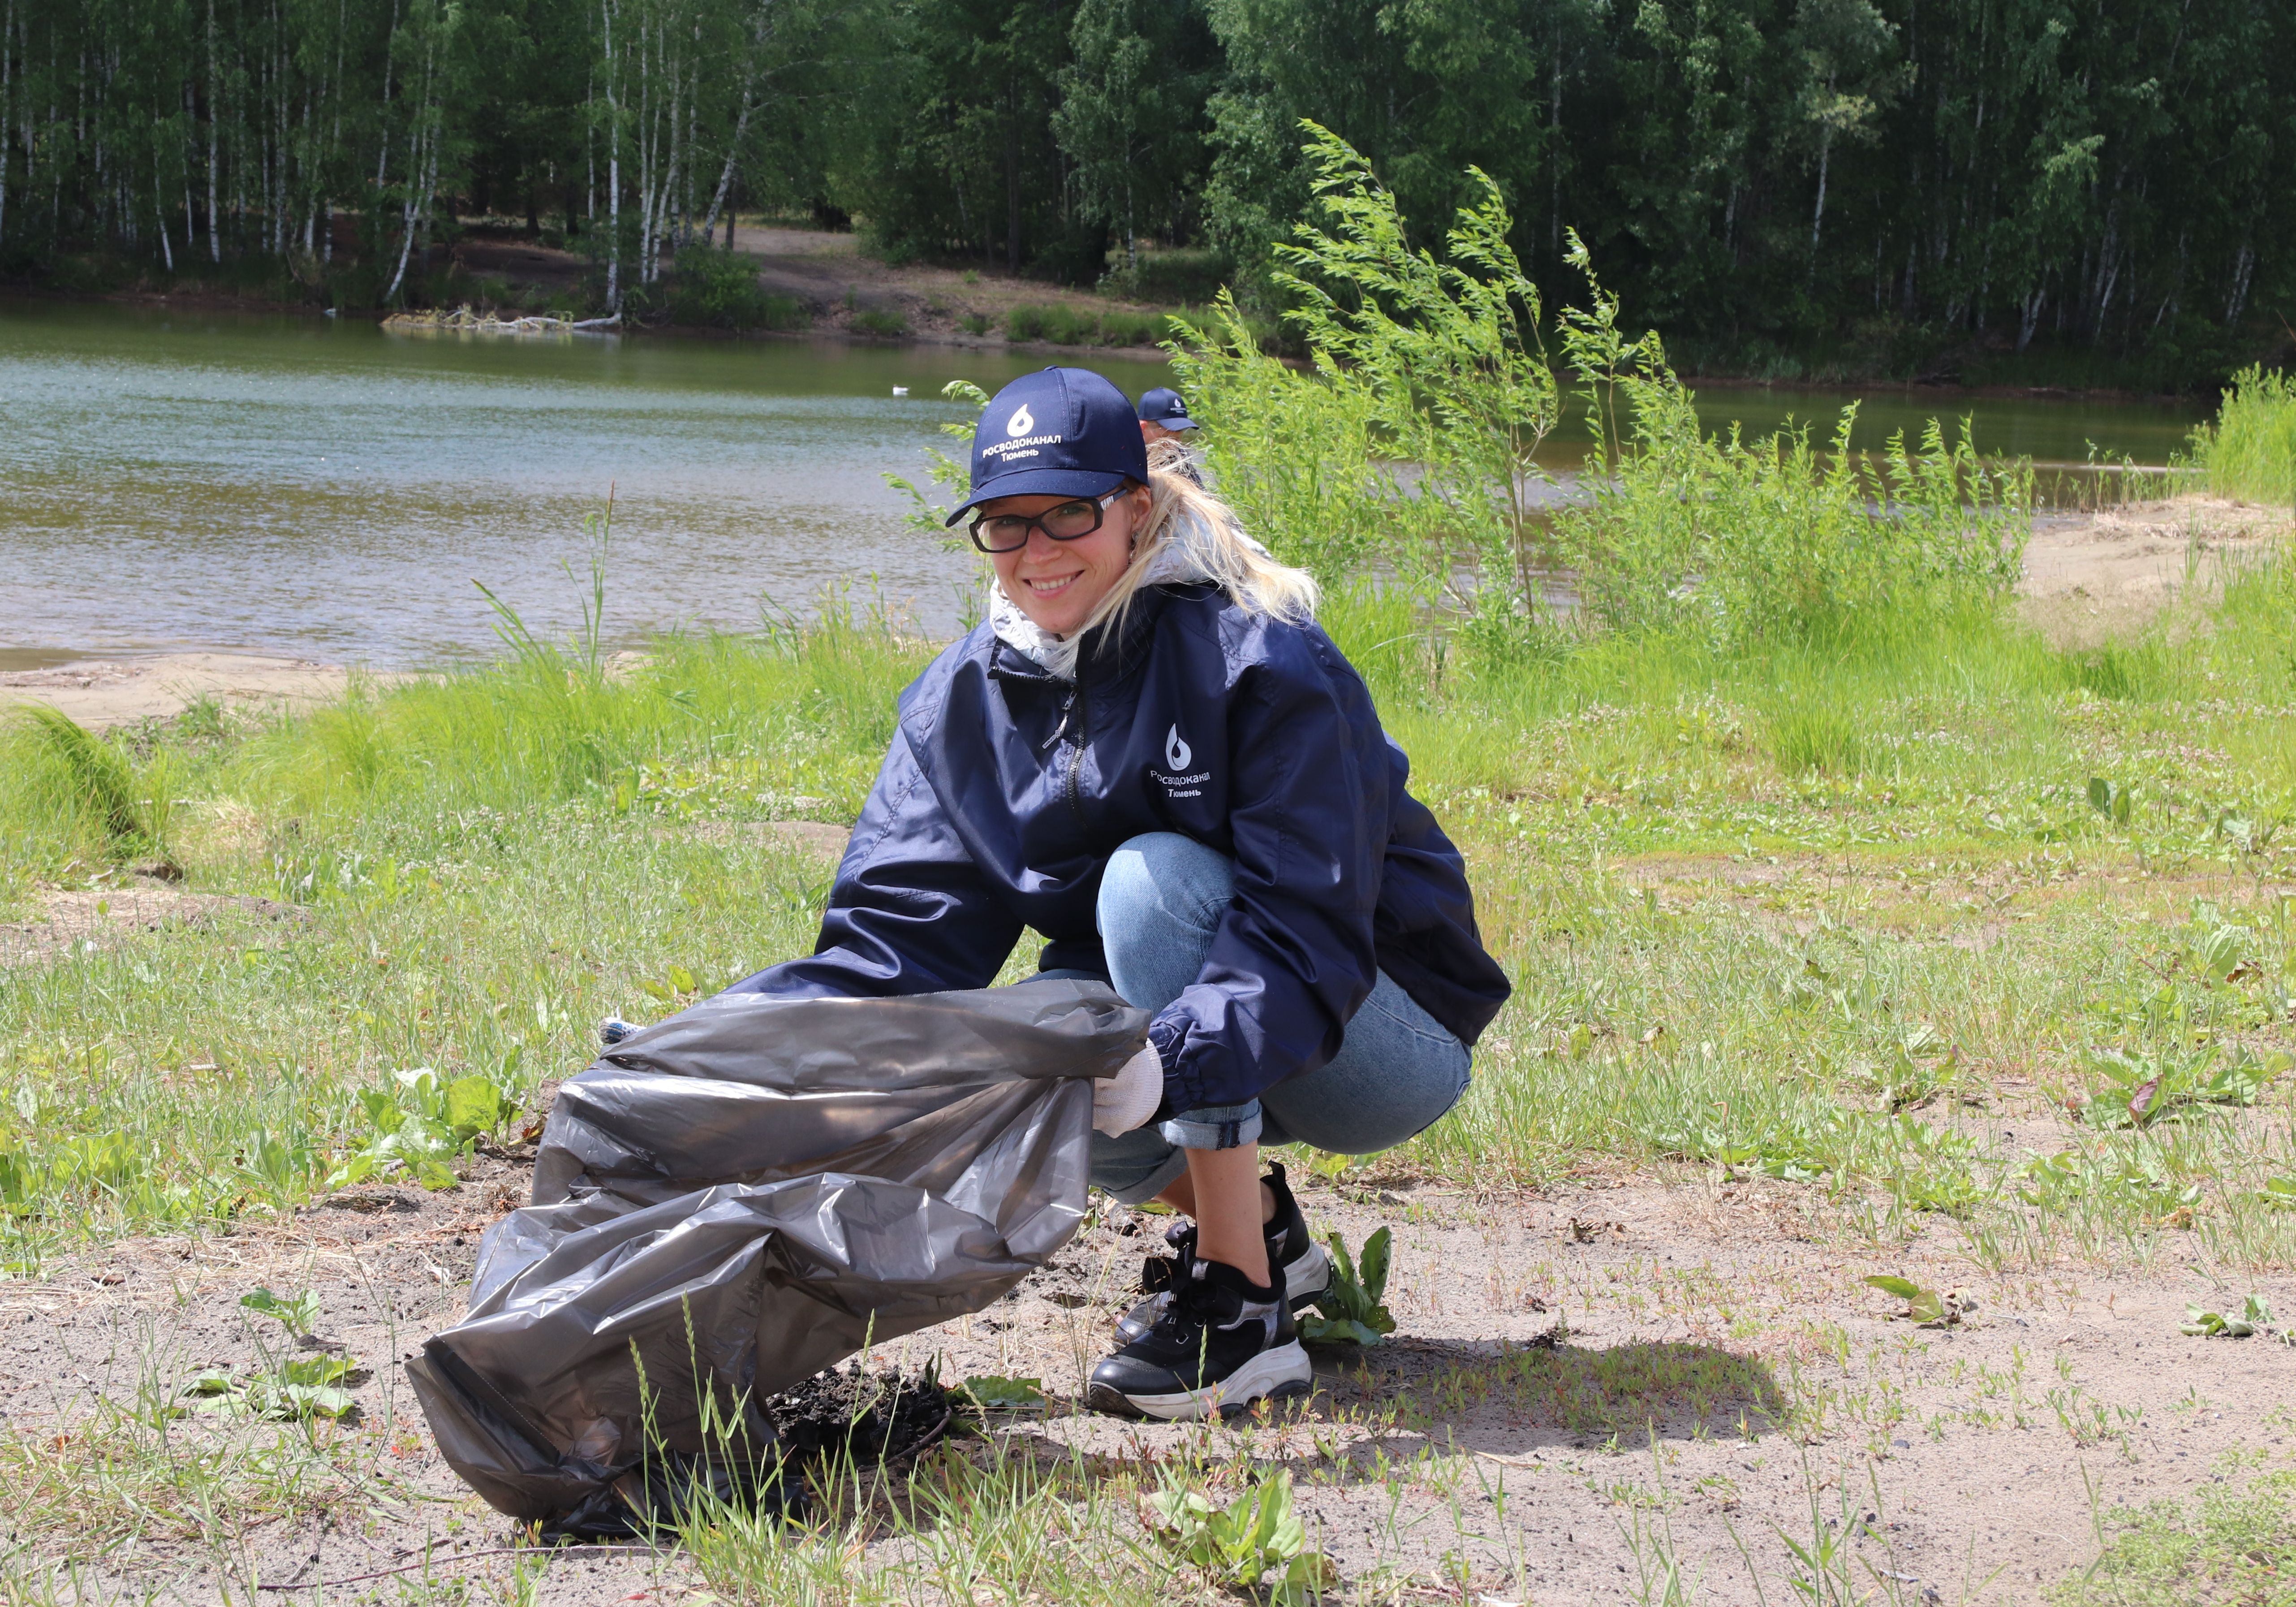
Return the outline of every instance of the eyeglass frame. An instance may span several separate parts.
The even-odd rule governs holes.
[[[1054,505],[1032,516],[979,513],[967,525],[968,535],[976,549],[988,556],[1021,551],[1027,547],[1030,530],[1042,532],[1049,540],[1064,543],[1081,540],[1097,532],[1104,523],[1109,507],[1133,487],[1121,486],[1101,497],[1074,498]],[[1089,529],[1067,536],[1056,535],[1042,523],[1042,518],[1059,508],[1076,503],[1089,503],[1095,507],[1095,520]],[[980,526],[990,518],[1025,518],[1021,540],[1010,547],[990,548],[981,540]]]

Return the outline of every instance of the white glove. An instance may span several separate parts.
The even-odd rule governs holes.
[[[1095,1081],[1093,1128],[1113,1138],[1143,1126],[1152,1118],[1163,1100],[1163,1073],[1160,1056],[1152,1044],[1145,1046],[1121,1067],[1115,1076]]]

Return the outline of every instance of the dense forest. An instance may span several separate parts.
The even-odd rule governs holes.
[[[2206,370],[2286,339],[2296,268],[2296,8],[2276,0],[0,0],[0,273],[64,283],[96,259],[176,277],[262,265],[353,302],[419,301],[437,247],[481,220],[562,241],[592,255],[597,299],[618,304],[739,205],[854,222],[874,248],[1155,293],[1155,268],[1188,247],[1251,296],[1307,194],[1299,119],[1312,117],[1363,150],[1431,241],[1480,165],[1509,198],[1524,260],[1560,284],[1564,229],[1577,227],[1635,316],[1726,358],[1827,340],[2057,348]]]

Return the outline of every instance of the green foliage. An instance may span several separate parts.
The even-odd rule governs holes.
[[[1321,1315],[1301,1317],[1299,1326],[1301,1339],[1311,1343],[1374,1346],[1396,1330],[1395,1319],[1382,1301],[1390,1269],[1391,1231],[1382,1225],[1363,1242],[1359,1266],[1336,1231],[1327,1235],[1333,1262],[1330,1284],[1316,1303]]]
[[[750,329],[791,330],[804,327],[808,319],[795,299],[766,292],[759,281],[756,259],[745,253],[698,243],[682,248],[676,256],[676,274],[668,303],[670,320],[680,325],[740,330]]]
[[[1759,441],[1708,437],[1654,335],[1628,342],[1619,331],[1619,302],[1593,284],[1590,256],[1574,235],[1570,260],[1594,285],[1590,308],[1562,312],[1563,342],[1595,441],[1595,458],[1611,470],[1585,505],[1566,509],[1554,523],[1556,553],[1576,571],[1585,615],[1615,630],[1696,630],[1727,650],[1764,639],[1800,639],[1898,628],[1998,601],[2017,580],[2035,503],[2030,465],[1985,461],[1976,454],[1967,421],[1949,445],[1938,421],[1930,422],[1916,449],[1898,434],[1876,460],[1849,447],[1857,407],[1845,408],[1824,457],[1812,449],[1808,429],[1789,428]],[[1809,753],[1817,768],[1841,768],[1840,754]]]
[[[1957,1324],[1964,1314],[1976,1309],[1978,1303],[1964,1291],[1956,1290],[1941,1293],[1923,1287],[1913,1281],[1898,1275],[1879,1274],[1867,1276],[1862,1281],[1867,1285],[1906,1302],[1907,1309],[1900,1314],[1921,1327],[1947,1327]]]
[[[372,1136],[326,1175],[324,1186],[331,1190],[405,1174],[427,1189],[439,1190],[456,1186],[452,1163],[519,1114],[523,1105],[521,1094],[492,1077],[472,1074],[443,1084],[434,1070],[426,1067],[395,1073],[396,1092],[366,1089],[357,1098]]]
[[[2091,806],[2098,814],[2117,826],[2126,827],[2130,824],[2134,798],[2133,791],[2125,784],[2116,784],[2102,777],[2091,777],[2087,784],[2086,795]]]
[[[32,703],[15,713],[0,744],[0,758],[11,773],[11,787],[47,817],[49,855],[60,860],[78,853],[97,860],[120,861],[143,856],[168,859],[174,817],[173,791],[181,780],[171,753],[160,748],[139,763],[125,746],[84,729],[57,709]]]
[[[2108,1517],[2114,1531],[2095,1562],[2054,1586],[2046,1595],[2051,1607],[2221,1607],[2226,1603],[2254,1603],[2256,1607],[2287,1607],[2296,1597],[2288,1582],[2296,1568],[2296,1471],[2259,1475],[2243,1483],[2223,1479],[2202,1486],[2189,1512],[2174,1502],[2158,1501],[2143,1509],[2118,1509]]]
[[[1085,204],[1118,235],[1126,294],[1143,295],[1138,238],[1143,226],[1171,219],[1186,203],[1204,160],[1201,138],[1207,99],[1218,79],[1218,54],[1200,8],[1151,0],[1077,0],[1070,29],[1072,61],[1059,71],[1061,103],[1051,119],[1051,133],[1075,166],[1076,183]]]
[[[966,1378],[955,1391],[979,1413],[1026,1410],[1044,1404],[1046,1398],[1040,1379],[976,1374]]]
[[[1558,420],[1558,389],[1538,339],[1539,301],[1506,239],[1513,223],[1496,185],[1476,170],[1477,197],[1457,212],[1444,261],[1409,245],[1399,209],[1358,152],[1327,130],[1308,123],[1315,194],[1330,231],[1299,225],[1297,243],[1281,244],[1275,280],[1296,298],[1286,317],[1304,336],[1315,372],[1300,375],[1261,353],[1232,301],[1222,301],[1210,329],[1181,327],[1175,363],[1195,414],[1208,424],[1210,457],[1247,524],[1278,553],[1332,585],[1352,578],[1373,553],[1416,596],[1445,595],[1486,618],[1528,614],[1539,606],[1529,498],[1546,477],[1534,455]],[[1474,581],[1461,590],[1462,565],[1472,565]]]
[[[879,309],[863,309],[854,312],[849,320],[849,327],[854,332],[879,338],[897,338],[908,333],[905,317],[897,311]]]
[[[1280,1470],[1258,1479],[1227,1505],[1218,1506],[1199,1489],[1169,1485],[1146,1497],[1149,1520],[1168,1544],[1218,1587],[1257,1591],[1271,1572],[1277,1576],[1267,1586],[1267,1601],[1287,1606],[1316,1601],[1340,1583],[1336,1569],[1322,1553],[1308,1549],[1304,1528],[1296,1512],[1289,1471]]]
[[[2265,370],[2259,364],[2240,372],[2223,393],[2219,415],[2214,422],[2199,426],[2191,436],[2192,459],[2208,490],[2222,497],[2296,507],[2296,383],[2285,372]]]
[[[299,1339],[313,1332],[319,1314],[319,1303],[316,1291],[306,1291],[291,1298],[280,1296],[266,1287],[259,1287],[241,1298],[240,1305],[243,1308],[278,1322],[291,1339]]]
[[[2128,4],[2070,29],[2045,8],[1925,13],[1907,0],[1727,0],[1690,8],[1522,1],[1398,6],[1388,0],[1052,0],[1025,15],[979,0],[644,0],[631,10],[430,1],[124,8],[19,0],[0,74],[0,123],[15,131],[0,215],[0,268],[86,293],[188,281],[320,306],[486,299],[492,286],[447,260],[470,211],[516,217],[593,259],[594,297],[660,306],[664,254],[690,249],[731,203],[808,212],[903,260],[956,255],[1087,284],[1111,275],[1131,295],[1199,299],[1226,276],[1255,308],[1275,304],[1273,243],[1308,210],[1316,169],[1296,148],[1298,121],[1312,116],[1365,154],[1395,189],[1411,237],[1434,241],[1485,172],[1513,206],[1513,247],[1544,276],[1560,273],[1566,225],[1579,223],[1636,308],[1698,350],[1700,367],[1791,379],[1846,370],[1987,381],[2001,353],[2060,345],[2059,383],[2209,383],[2273,340],[2290,281],[2291,224],[2275,202],[2292,103],[2272,63],[2290,59],[2285,7]],[[1207,260],[1159,289],[1159,258]]]
[[[2206,1106],[2250,1106],[2270,1080],[2296,1066],[2296,1058],[2277,1050],[2261,1060],[2243,1048],[2209,1044],[2191,1052],[2149,1053],[2111,1050],[2091,1055],[2088,1067],[2103,1083],[2080,1111],[2084,1123],[2098,1128],[2141,1128],[2192,1116]]]
[[[167,1409],[168,1416],[193,1413],[221,1413],[272,1422],[308,1422],[314,1419],[340,1419],[354,1411],[356,1403],[346,1383],[363,1368],[357,1358],[323,1348],[298,1350],[293,1342],[308,1339],[319,1316],[319,1299],[311,1290],[287,1299],[261,1286],[241,1299],[242,1308],[281,1323],[291,1347],[275,1356],[258,1339],[258,1366],[244,1374],[231,1367],[212,1367],[196,1372],[183,1383]]]
[[[1122,347],[1152,345],[1163,337],[1168,321],[1164,315],[1054,303],[1017,305],[1007,311],[1005,335],[1012,342],[1044,342],[1063,345]]]
[[[2229,1314],[2188,1303],[2185,1320],[2177,1331],[2186,1336],[2239,1339],[2248,1338],[2266,1330],[2273,1321],[2271,1310],[2264,1298],[2252,1292],[2244,1297],[2239,1307]]]
[[[1758,441],[1708,437],[1654,335],[1629,341],[1575,235],[1570,260],[1589,283],[1589,305],[1559,313],[1562,346],[1596,441],[1590,495],[1549,516],[1535,507],[1546,474],[1536,455],[1559,419],[1562,400],[1540,339],[1541,301],[1508,243],[1512,222],[1496,186],[1477,171],[1478,199],[1457,213],[1444,260],[1409,245],[1398,204],[1346,143],[1310,125],[1316,193],[1329,232],[1301,225],[1275,280],[1289,291],[1314,369],[1304,374],[1261,354],[1227,301],[1207,326],[1183,326],[1174,358],[1226,494],[1273,550],[1337,588],[1374,571],[1423,602],[1439,598],[1485,655],[1515,654],[1559,622],[1547,594],[1557,558],[1571,571],[1578,623],[1619,631],[1702,635],[1721,652],[1759,641],[1831,639],[1895,630],[1998,603],[2019,574],[2034,501],[2030,467],[1980,459],[1964,428],[1950,444],[1934,420],[1916,448],[1898,437],[1878,458],[1849,450],[1856,408],[1845,409],[1826,453],[1793,428]],[[1792,709],[1776,721],[1777,752],[1794,770],[1857,771],[1856,734],[1816,710]]]

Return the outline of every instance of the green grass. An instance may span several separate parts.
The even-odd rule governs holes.
[[[2220,413],[2215,423],[2200,426],[2193,434],[2193,458],[2208,490],[2220,496],[2262,503],[2296,507],[2296,383],[2286,374],[2254,367],[2237,375],[2224,393]]]
[[[2142,1260],[2194,1240],[2236,1265],[2296,1256],[2296,1213],[2278,1208],[2273,1181],[2296,1179],[2286,1122],[2296,915],[2284,895],[2296,853],[2296,567],[2281,561],[2233,577],[2212,619],[2094,654],[2062,653],[1987,611],[1721,654],[1706,636],[1551,636],[1497,655],[1430,635],[1408,602],[1364,590],[1335,597],[1329,622],[1368,675],[1425,795],[1469,854],[1484,933],[1519,990],[1484,1042],[1464,1106],[1382,1167],[1486,1183],[1683,1163],[1791,1177],[1858,1232],[1888,1238],[1943,1227],[1994,1265],[2079,1252]],[[69,1238],[288,1209],[377,1135],[359,1096],[415,1067],[487,1078],[515,1099],[587,1057],[591,1025],[608,1011],[651,1012],[809,946],[826,886],[825,864],[740,823],[854,818],[891,731],[893,696],[931,648],[835,610],[817,627],[752,638],[669,638],[627,675],[591,674],[584,658],[534,649],[487,671],[357,688],[343,704],[254,729],[225,729],[211,711],[92,744],[27,719],[13,722],[0,836],[19,907],[45,885],[107,888],[145,855],[181,863],[190,894],[249,894],[299,908],[291,920],[237,911],[0,969],[0,1210],[7,1259],[28,1265]],[[2109,1092],[2111,1054],[2202,1077],[2231,1068],[2252,1103],[2192,1105],[2139,1128],[2065,1119],[2061,1104]]]
[[[2286,1607],[2296,1603],[2296,1472],[2258,1475],[2243,1483],[2220,1481],[2204,1488],[2188,1512],[2175,1502],[2156,1502],[2144,1509],[2118,1511],[2108,1520],[2113,1531],[2095,1564],[2048,1591],[2051,1607],[2210,1607],[2234,1603],[2245,1607]],[[2236,1457],[2226,1473],[2240,1471]]]

